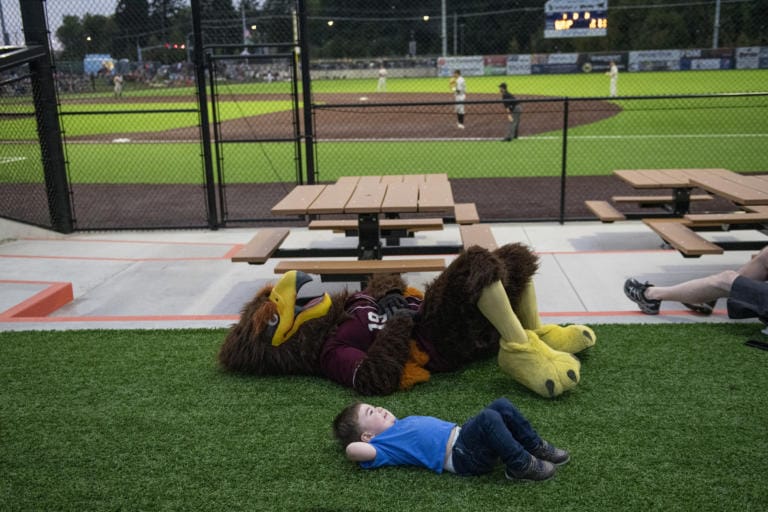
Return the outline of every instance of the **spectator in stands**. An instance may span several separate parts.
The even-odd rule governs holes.
[[[513,95],[508,92],[507,86],[506,82],[499,85],[499,90],[501,94],[504,107],[507,113],[507,117],[509,122],[509,128],[507,137],[502,140],[504,141],[510,141],[518,138],[518,131],[522,108],[520,104]]]
[[[727,311],[730,318],[739,319],[756,317],[768,324],[768,268],[768,245],[737,271],[729,270],[701,278],[691,280],[672,286],[655,286],[647,282],[643,284],[631,278],[624,283],[624,291],[628,298],[637,304],[643,313],[653,315],[658,314],[662,300],[679,301],[692,310],[701,314],[710,315],[718,298],[727,298]]]

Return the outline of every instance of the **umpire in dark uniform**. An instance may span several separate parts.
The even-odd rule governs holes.
[[[510,141],[518,138],[518,131],[522,109],[522,107],[513,95],[508,92],[507,84],[502,82],[499,86],[499,90],[501,94],[504,107],[507,112],[507,116],[509,121],[509,131],[507,137],[502,140],[504,141]]]

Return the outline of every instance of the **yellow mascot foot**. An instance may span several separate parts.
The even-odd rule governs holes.
[[[528,338],[527,342],[518,343],[501,340],[498,358],[500,368],[518,382],[544,397],[555,397],[576,386],[580,378],[580,363],[576,357],[569,353],[554,350],[546,344],[532,331],[526,330]]]
[[[541,340],[554,350],[575,354],[593,346],[596,341],[596,335],[592,329],[583,325],[569,325],[564,327],[558,325],[550,324],[534,330],[534,331]]]

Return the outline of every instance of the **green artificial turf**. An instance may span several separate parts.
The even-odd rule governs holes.
[[[400,415],[429,414],[460,423],[496,397],[505,395],[517,404],[544,437],[572,452],[572,459],[552,481],[541,483],[506,482],[500,469],[488,476],[463,478],[411,467],[362,471],[346,460],[330,436],[330,423],[338,410],[357,397],[349,390],[317,377],[248,377],[223,373],[214,360],[225,330],[10,332],[0,333],[0,498],[3,510],[343,510],[364,511],[459,510],[698,510],[766,510],[768,490],[763,478],[768,470],[768,399],[768,353],[742,345],[748,337],[761,337],[758,324],[596,325],[597,345],[582,358],[582,381],[574,391],[552,401],[534,396],[498,371],[494,360],[474,364],[462,372],[438,375],[413,390],[368,400]]]

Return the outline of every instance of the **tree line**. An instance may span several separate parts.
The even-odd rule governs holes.
[[[542,0],[447,0],[445,17],[440,10],[440,3],[433,0],[306,0],[310,58],[379,58],[411,56],[440,56],[445,46],[448,55],[623,51],[654,49],[708,48],[713,46],[715,35],[716,0],[609,0],[608,28],[606,37],[544,38],[545,13]],[[176,62],[186,59],[186,46],[193,44],[191,8],[187,0],[119,0],[114,13],[108,16],[87,14],[65,16],[56,34],[62,48],[60,59],[79,60],[87,53],[109,53],[115,58],[138,59]],[[218,52],[240,53],[247,45],[248,51],[267,53],[269,49],[257,50],[259,44],[294,42],[296,0],[200,0],[204,45],[222,45]],[[755,46],[768,45],[768,0],[720,0],[717,40],[718,47]]]

